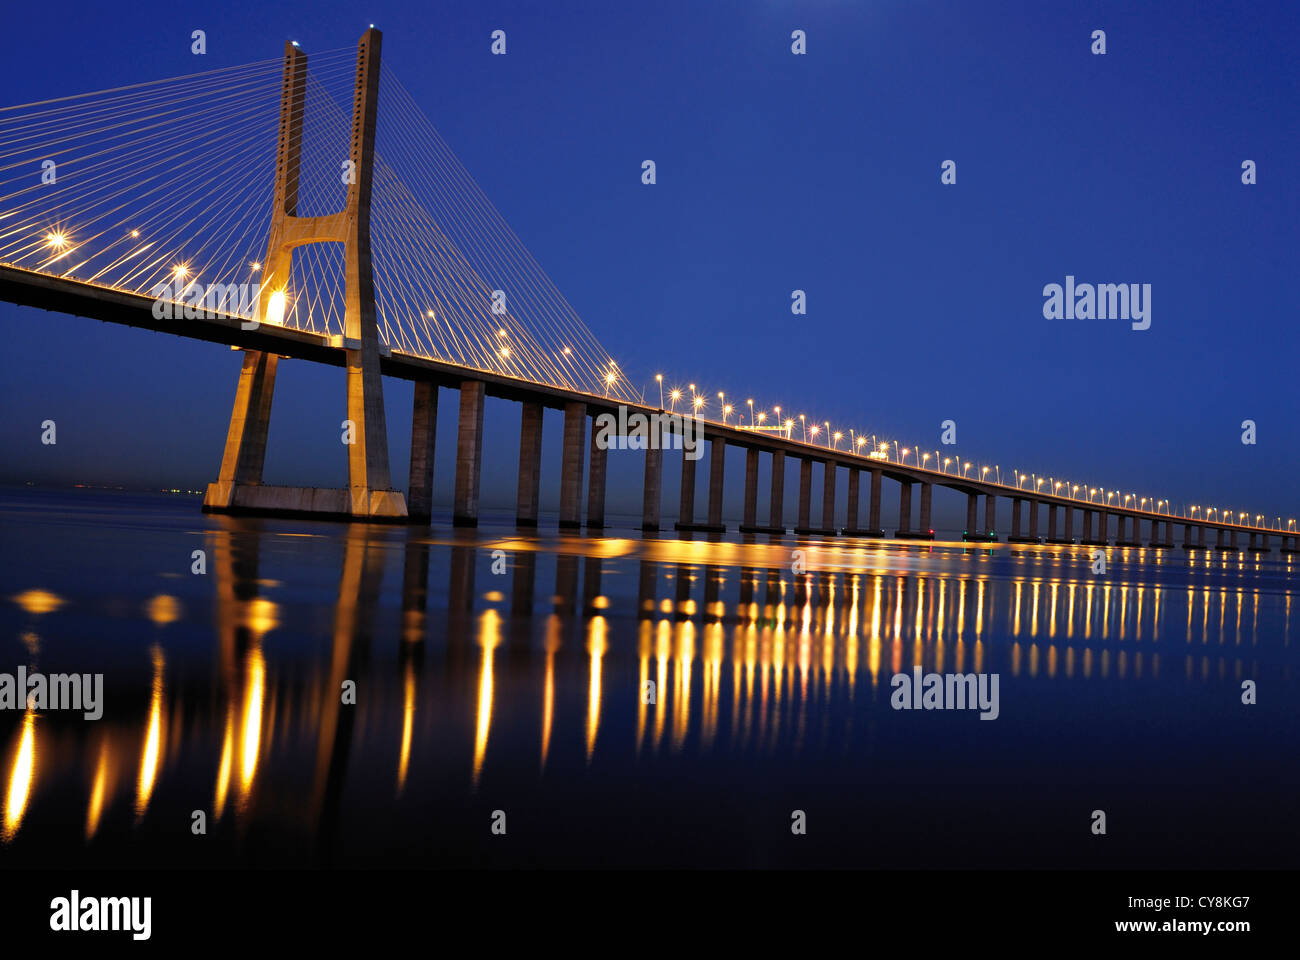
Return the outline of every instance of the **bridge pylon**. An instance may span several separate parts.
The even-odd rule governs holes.
[[[253,349],[245,353],[218,481],[207,485],[204,512],[280,514],[316,514],[378,520],[407,520],[406,497],[391,486],[380,364],[370,230],[370,211],[381,48],[381,32],[371,27],[359,40],[350,153],[351,173],[344,209],[332,214],[304,217],[297,215],[303,125],[306,98],[307,54],[286,42],[272,215],[255,318],[260,324],[284,310],[294,248],[308,243],[335,242],[344,244],[345,305],[343,346],[346,352],[349,486],[346,490],[268,486],[261,483],[278,356]]]

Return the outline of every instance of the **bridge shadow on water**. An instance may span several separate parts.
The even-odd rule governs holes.
[[[1300,851],[1288,818],[1297,797],[1294,634],[1295,572],[1291,558],[1112,549],[1102,574],[1085,548],[726,537],[666,540],[611,528],[604,537],[524,533],[505,523],[464,531],[197,516],[189,503],[143,500],[128,509],[3,499],[4,670],[104,673],[104,718],[93,722],[69,711],[4,710],[2,865],[798,866],[891,867],[1283,867]],[[894,709],[892,677],[920,673],[998,675],[996,718],[975,709]],[[1092,834],[1093,810],[1106,811],[1107,835]],[[190,572],[194,549],[205,551],[206,573]],[[1243,682],[1255,683],[1257,704],[1243,704]],[[808,832],[791,832],[800,810]],[[207,833],[192,832],[201,810]]]

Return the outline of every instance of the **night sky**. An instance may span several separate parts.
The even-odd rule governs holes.
[[[371,21],[384,32],[383,57],[604,346],[653,398],[655,376],[825,420],[940,450],[940,421],[956,420],[960,457],[1188,502],[1295,516],[1297,303],[1300,5],[1144,3],[699,3],[352,3],[82,3],[15,5],[5,10],[3,104],[17,104],[275,57],[288,38],[312,52],[352,45]],[[1,480],[82,481],[199,488],[217,474],[241,356],[224,347],[0,303],[6,362],[0,389]],[[347,467],[337,428],[346,408],[342,370],[286,361],[277,380],[266,481],[342,486]],[[1136,332],[1123,320],[1044,320],[1043,286],[1077,282],[1151,284],[1152,327]],[[519,407],[489,400],[484,499],[487,506],[512,504]],[[386,382],[393,478],[406,483],[411,384]],[[612,456],[611,510],[640,503],[638,453]],[[450,498],[456,395],[441,393],[438,498]],[[545,470],[557,476],[559,419],[549,415]],[[40,421],[57,420],[58,445],[40,444]],[[191,30],[207,31],[207,56],[190,54]],[[507,31],[508,55],[490,55],[492,30]],[[807,291],[807,317],[790,314],[792,290]],[[807,31],[807,56],[791,55],[791,30]],[[1257,421],[1258,445],[1242,445],[1242,420]],[[940,184],[941,162],[957,162],[957,184]],[[1106,55],[1090,53],[1092,30],[1106,30]],[[1242,161],[1256,161],[1258,184],[1242,185]],[[676,476],[665,475],[666,513],[676,504]],[[641,184],[644,159],[657,162],[657,184]],[[543,508],[555,505],[555,484],[543,477]]]

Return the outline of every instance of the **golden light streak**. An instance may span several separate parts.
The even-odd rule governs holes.
[[[19,829],[30,796],[30,792],[35,773],[35,745],[34,728],[36,717],[35,711],[28,709],[25,713],[13,767],[11,771],[3,819],[3,830],[0,834],[0,839],[7,843],[13,839]]]
[[[86,830],[86,836],[88,840],[94,836],[97,831],[103,811],[107,783],[109,752],[107,740],[101,742],[87,813]]]
[[[164,660],[161,650],[155,646],[153,654],[154,675],[152,685],[149,719],[144,742],[138,779],[135,810],[137,821],[144,816],[156,781],[159,759],[162,749],[162,712]]]
[[[242,717],[240,748],[240,800],[247,799],[255,775],[259,757],[265,692],[265,662],[259,643],[250,649],[245,662],[246,678],[245,699]]]
[[[598,615],[592,618],[589,627],[589,638],[587,647],[590,658],[587,725],[586,732],[586,753],[587,763],[591,761],[593,754],[599,727],[601,707],[601,683],[602,659],[607,647],[606,635],[607,625],[605,618]]]
[[[399,797],[404,787],[408,773],[416,698],[416,681],[413,664],[408,658],[404,672],[404,690],[403,723],[399,760],[397,783],[397,792]]]
[[[481,664],[473,761],[472,782],[476,788],[481,773],[490,731],[494,696],[494,650],[501,643],[500,616],[494,608],[487,608],[481,615],[478,642],[483,651]]]

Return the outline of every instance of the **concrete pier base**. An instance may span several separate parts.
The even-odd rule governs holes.
[[[477,527],[480,497],[485,385],[482,381],[466,381],[461,384],[457,444],[457,458],[453,506],[453,525],[460,527]]]
[[[722,532],[726,529],[722,521],[726,441],[722,438],[715,438],[711,441],[710,454],[710,473],[708,510],[706,529],[713,532]]]
[[[588,489],[586,526],[590,530],[600,530],[605,527],[606,478],[608,450],[598,442],[599,430],[592,429],[590,440],[590,463],[588,471]],[[581,476],[580,469],[577,476]]]
[[[525,402],[522,406],[520,446],[518,467],[516,525],[522,527],[536,527],[538,522],[542,444],[543,408],[541,404]]]
[[[560,499],[559,525],[561,529],[579,529],[581,521],[581,499],[586,443],[587,411],[585,403],[572,402],[565,405],[561,460]],[[599,431],[592,430],[593,436]],[[603,525],[603,505],[602,501],[602,521]]]
[[[414,386],[408,503],[409,518],[414,522],[428,522],[431,517],[433,495],[434,459],[436,435],[438,389],[435,383],[427,381],[417,381]]]
[[[643,532],[656,532],[660,529],[662,492],[662,450],[656,446],[646,450],[643,493],[643,511],[641,528]]]
[[[901,481],[900,486],[899,515],[898,526],[895,532],[895,537],[902,538],[907,538],[911,536],[911,507],[912,481]]]

